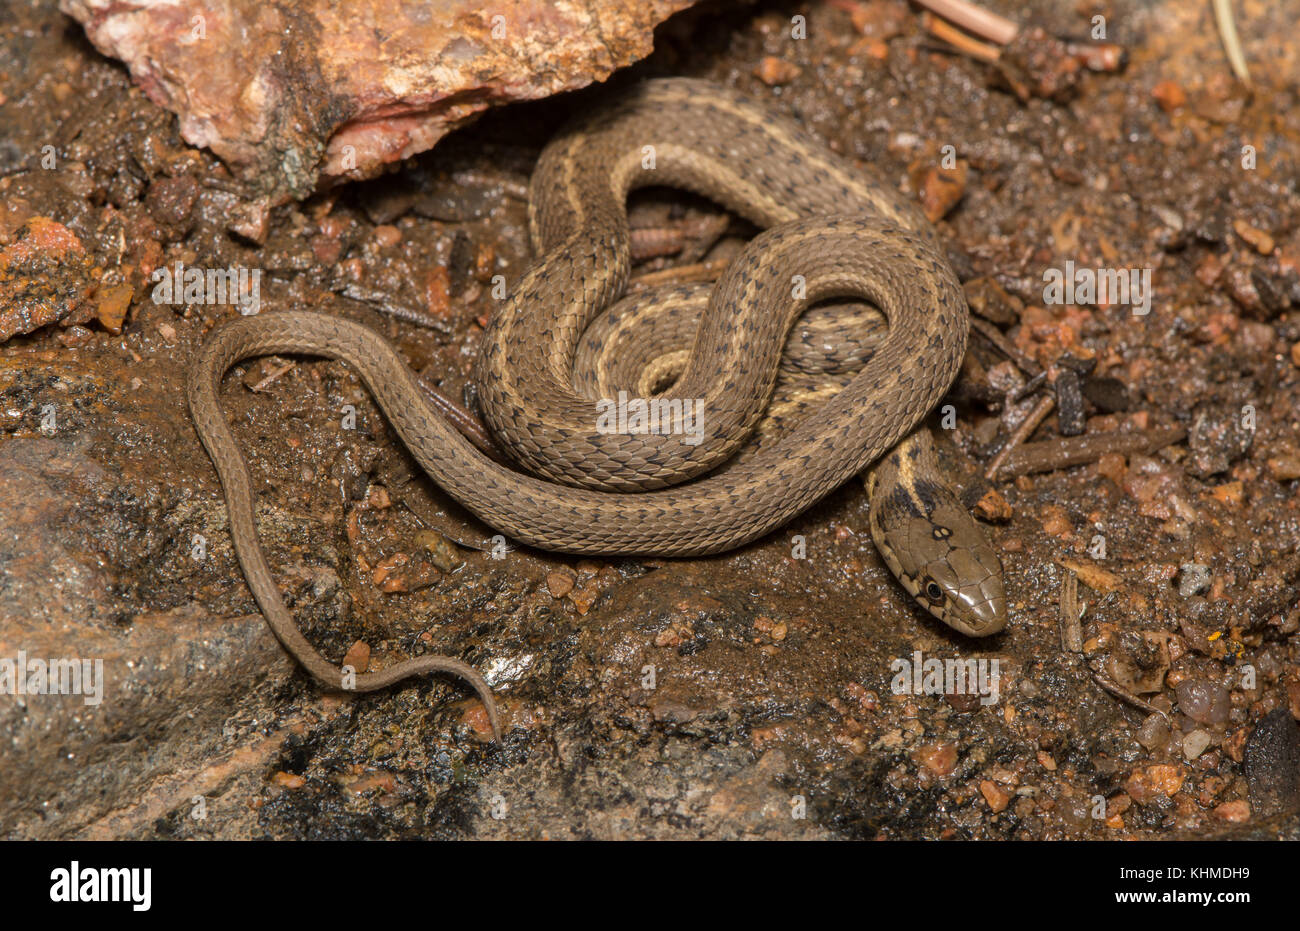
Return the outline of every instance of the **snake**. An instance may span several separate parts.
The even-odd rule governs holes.
[[[387,339],[360,323],[316,311],[288,309],[230,318],[214,328],[197,353],[186,389],[191,417],[224,488],[231,538],[249,588],[275,636],[322,685],[368,693],[421,673],[442,672],[463,678],[483,699],[495,739],[501,739],[500,716],[486,679],[455,657],[426,655],[398,661],[379,671],[358,673],[329,662],[300,632],[286,607],[258,538],[249,468],[218,402],[222,376],[238,362],[265,355],[302,355],[341,360],[355,369],[399,438],[428,477],[487,525],[523,544],[565,554],[701,556],[740,547],[783,525],[855,475],[866,481],[871,537],[891,572],[923,609],[960,633],[980,638],[1004,629],[1007,609],[999,558],[938,468],[933,438],[922,422],[959,374],[970,322],[963,292],[926,216],[902,194],[829,148],[796,122],[728,88],[694,78],[660,78],[636,83],[559,131],[540,154],[529,188],[528,223],[536,259],[497,308],[483,335],[474,374],[479,413],[512,463],[489,458],[438,411],[413,371]],[[630,270],[627,194],[647,186],[686,189],[727,208],[760,229],[711,287],[625,296]],[[787,341],[797,341],[801,316],[844,304],[874,310],[886,325],[874,329],[862,368],[776,437],[747,450],[773,401]],[[600,424],[617,387],[637,389],[633,367],[603,363],[590,335],[645,316],[673,319],[682,336],[659,352],[643,349],[656,389],[634,412],[663,401],[652,430],[635,417]]]

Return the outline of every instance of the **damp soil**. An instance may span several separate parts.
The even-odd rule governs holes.
[[[653,56],[610,83],[669,73],[720,79],[799,119],[836,149],[936,208],[941,238],[991,339],[977,333],[940,430],[947,465],[1004,561],[1011,624],[993,639],[964,639],[915,606],[889,575],[869,539],[865,490],[854,480],[767,539],[708,560],[578,559],[504,544],[419,473],[352,370],[323,360],[261,359],[230,373],[222,397],[254,472],[263,542],[302,628],[327,656],[382,665],[423,651],[460,655],[490,676],[509,724],[502,746],[488,744],[482,708],[453,681],[418,682],[367,697],[326,693],[286,660],[262,624],[231,549],[218,480],[190,425],[183,398],[190,357],[232,306],[155,303],[150,271],[175,265],[261,269],[261,309],[310,308],[374,326],[450,398],[463,397],[498,275],[514,279],[529,265],[524,188],[541,146],[559,122],[586,109],[600,88],[491,114],[382,179],[339,187],[276,209],[261,246],[227,231],[238,196],[219,160],[180,139],[174,117],[153,104],[51,4],[0,12],[0,232],[9,246],[34,216],[72,231],[86,253],[42,298],[92,306],[0,346],[0,647],[105,659],[106,696],[98,706],[5,697],[4,736],[26,761],[0,773],[0,828],[7,837],[345,838],[908,838],[1045,839],[1297,836],[1296,716],[1300,716],[1300,118],[1295,10],[1282,3],[1238,3],[1239,28],[1258,65],[1253,94],[1232,81],[1207,5],[1109,3],[1107,40],[1127,50],[1124,68],[1079,71],[1066,90],[1022,95],[996,68],[944,48],[903,4],[849,1],[688,11],[661,27]],[[1027,415],[1047,395],[1061,400],[1025,440],[1182,427],[1173,444],[1009,479],[984,474]],[[1045,304],[1044,270],[1077,267],[1151,270],[1150,313],[1119,304]],[[646,240],[677,242],[637,273],[681,265],[717,207],[684,196],[650,191],[632,209]],[[997,661],[996,696],[899,686],[898,664],[920,659]],[[988,3],[1021,22],[1087,43],[1091,14],[1053,3]],[[961,167],[934,173],[950,144]],[[806,39],[790,38],[794,16],[806,17]]]

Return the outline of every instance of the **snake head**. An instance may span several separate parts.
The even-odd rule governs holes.
[[[923,608],[945,624],[966,635],[981,638],[998,632],[1006,626],[1007,618],[1001,561],[974,520],[947,486],[912,474],[902,481],[894,474],[887,485],[874,484],[870,514],[872,537],[890,569]]]

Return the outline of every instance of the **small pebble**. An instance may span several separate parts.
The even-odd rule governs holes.
[[[1208,680],[1196,678],[1188,678],[1177,684],[1176,691],[1180,710],[1192,720],[1202,724],[1221,724],[1227,721],[1230,705],[1230,698],[1228,692],[1220,686]]]
[[[982,780],[979,785],[980,791],[992,811],[997,812],[1005,811],[1012,797],[995,783],[989,780]]]
[[[1184,757],[1189,760],[1195,760],[1208,748],[1212,741],[1211,735],[1206,731],[1198,729],[1185,735],[1182,744],[1182,749]]]
[[[1183,776],[1179,767],[1171,764],[1155,764],[1135,771],[1125,783],[1125,792],[1140,804],[1146,804],[1158,798],[1174,796],[1183,785]]]
[[[1178,584],[1178,592],[1181,597],[1186,598],[1202,594],[1209,590],[1211,582],[1211,574],[1209,568],[1202,564],[1188,562],[1183,564],[1179,569]]]
[[[428,554],[432,563],[442,572],[449,573],[462,564],[459,552],[456,545],[439,532],[431,530],[418,532],[415,536],[415,540]]]
[[[342,665],[351,666],[356,673],[365,673],[368,669],[370,658],[370,646],[363,641],[356,641],[348,650],[343,659]]]
[[[548,590],[553,598],[562,598],[572,590],[576,581],[576,576],[568,569],[558,569],[547,572],[546,581]]]
[[[1241,823],[1249,820],[1251,813],[1250,804],[1245,800],[1235,800],[1220,804],[1214,810],[1214,816],[1221,820],[1232,823]]]
[[[1156,750],[1164,746],[1169,741],[1169,728],[1164,715],[1152,714],[1147,717],[1137,732],[1137,741],[1148,750]]]
[[[755,74],[761,81],[769,86],[775,86],[788,83],[798,77],[803,71],[793,63],[773,56],[764,57],[755,69]]]
[[[918,763],[928,772],[937,777],[945,777],[951,775],[956,767],[958,756],[956,743],[952,741],[944,741],[927,744],[917,748],[914,755]]]
[[[1187,96],[1185,91],[1177,82],[1170,80],[1165,80],[1157,83],[1152,90],[1152,95],[1161,109],[1168,113],[1182,108],[1187,103]]]

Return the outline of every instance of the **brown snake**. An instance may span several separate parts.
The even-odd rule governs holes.
[[[199,352],[188,388],[191,414],[225,488],[233,541],[250,588],[277,638],[319,681],[339,689],[344,676],[300,634],[278,591],[258,540],[247,466],[218,404],[219,380],[234,363],[250,357],[287,353],[339,358],[355,367],[404,443],[431,479],[488,525],[524,543],[566,553],[696,555],[735,548],[778,527],[851,477],[867,469],[872,536],[891,570],[926,609],[956,630],[979,637],[1001,630],[1006,620],[1000,561],[936,471],[929,433],[918,425],[955,379],[964,353],[969,320],[963,294],[924,217],[898,194],[831,153],[796,125],[723,88],[691,79],[646,81],[551,142],[541,156],[530,189],[530,226],[539,259],[500,308],[484,338],[477,374],[481,411],[500,444],[534,475],[514,471],[487,458],[434,410],[410,369],[387,340],[362,325],[319,313],[287,311],[233,319],[219,327]],[[674,346],[662,398],[700,399],[701,443],[688,443],[680,414],[663,434],[597,429],[597,401],[620,386],[610,364],[574,368],[588,326],[623,294],[629,271],[626,194],[649,184],[686,188],[711,198],[765,228],[728,268],[710,294],[691,346]],[[728,463],[737,447],[756,431],[770,401],[786,337],[804,309],[835,299],[871,302],[889,324],[860,373],[780,437]],[[451,657],[423,656],[355,677],[355,691],[373,691],[420,672],[441,671],[464,677],[480,692],[499,738],[499,717],[487,683],[473,668]],[[704,298],[671,291],[620,303],[614,312],[659,312],[675,301],[699,314]]]

